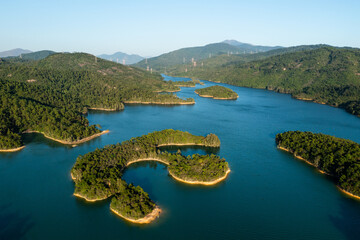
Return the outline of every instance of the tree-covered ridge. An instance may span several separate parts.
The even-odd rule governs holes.
[[[238,47],[230,45],[226,43],[216,43],[212,44],[209,44],[205,46],[185,48],[166,53],[159,56],[143,60],[136,64],[134,66],[146,69],[148,66],[154,70],[161,72],[166,72],[166,68],[172,66],[185,63],[189,63],[193,64],[193,61],[197,61],[208,58],[212,56],[216,56],[230,52],[234,52],[240,51]]]
[[[226,67],[227,65],[244,63],[253,61],[258,60],[262,60],[274,56],[296,52],[306,51],[313,50],[328,46],[320,44],[318,45],[304,45],[284,48],[280,48],[264,52],[243,54],[226,54],[215,56],[210,57],[212,58],[203,59],[195,66],[191,63],[184,63],[167,67],[167,71],[169,75],[174,76],[188,76],[195,77],[205,73],[213,68],[222,67]]]
[[[0,95],[1,104],[0,107],[0,149],[4,150],[9,149],[17,148],[23,145],[21,138],[21,133],[28,130],[41,132],[46,134],[49,137],[69,142],[77,141],[84,138],[88,137],[100,132],[94,125],[89,126],[88,120],[77,112],[63,108],[50,107],[33,100],[16,96],[1,90]]]
[[[288,150],[296,156],[299,156],[308,161],[322,171],[333,176],[335,179],[338,186],[348,192],[357,196],[360,196],[360,145],[352,141],[338,138],[332,136],[321,134],[315,134],[310,132],[290,131],[276,135],[276,142],[278,146]]]
[[[75,184],[75,189],[74,194],[82,197],[90,201],[94,201],[107,198],[114,195],[111,207],[120,206],[114,210],[124,216],[129,216],[133,219],[144,217],[146,212],[154,209],[148,206],[154,206],[144,193],[140,187],[133,188],[128,186],[126,182],[121,179],[123,170],[130,164],[137,161],[148,160],[153,160],[163,162],[169,166],[169,173],[174,174],[174,176],[188,181],[192,180],[205,182],[217,180],[220,177],[225,177],[229,169],[227,162],[214,155],[205,155],[207,156],[196,155],[189,157],[182,156],[180,153],[174,154],[159,151],[161,150],[157,147],[171,145],[200,145],[212,147],[220,147],[220,139],[215,135],[210,133],[207,137],[193,135],[187,132],[169,129],[152,133],[125,141],[120,144],[110,145],[78,157],[76,162],[71,171]],[[121,205],[127,203],[131,200],[131,207]],[[139,193],[142,197],[137,196]],[[134,206],[138,206],[137,210]],[[145,211],[141,209],[149,209]]]
[[[238,98],[238,94],[232,90],[228,88],[221,86],[213,86],[209,87],[198,89],[194,92],[200,95],[198,96],[211,97],[215,99],[236,99]]]
[[[181,71],[175,71],[175,76],[180,76],[195,77],[212,81],[226,83],[239,86],[268,89],[284,93],[289,93],[297,98],[310,100],[321,103],[344,108],[349,112],[356,115],[360,115],[360,50],[349,48],[338,48],[326,46],[312,50],[297,51],[273,56],[260,60],[251,61],[237,60],[226,62],[219,66],[216,62],[211,66],[205,67],[188,68],[186,73],[183,68]],[[269,54],[273,51],[271,51],[260,54]],[[276,51],[284,51],[284,49],[273,50]]]
[[[122,102],[131,100],[144,98],[143,101],[150,99],[158,100],[158,91],[172,91],[179,90],[179,87],[162,80],[161,76],[157,74],[152,74],[146,71],[126,66],[97,58],[89,54],[81,53],[72,54],[68,53],[63,54],[59,53],[50,56],[40,61],[35,61],[23,63],[10,63],[4,60],[0,65],[0,79],[18,81],[24,82],[31,81],[32,84],[45,85],[66,94],[73,96],[81,101],[85,107],[94,108],[123,109]],[[169,95],[160,97],[162,102],[180,102],[183,101],[175,96]]]
[[[155,91],[171,91],[181,89],[172,83],[163,82],[161,75],[149,73],[143,70],[121,65],[97,58],[91,55],[82,53],[70,54],[57,53],[39,61],[27,61],[19,62],[0,59],[0,89],[1,97],[0,107],[2,112],[10,112],[3,114],[0,139],[0,149],[15,148],[22,144],[19,134],[28,129],[43,132],[49,137],[72,142],[99,132],[94,126],[89,127],[87,120],[81,115],[87,113],[88,109],[115,110],[123,110],[125,101],[148,102],[159,104],[185,104],[194,103],[193,99],[181,99],[172,94],[161,95]],[[26,119],[31,118],[29,114],[35,115],[33,119]],[[13,110],[20,104],[19,110]]]

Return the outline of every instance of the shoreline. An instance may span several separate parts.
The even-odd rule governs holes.
[[[99,108],[88,108],[88,110],[104,111],[114,111],[123,110],[121,109],[113,109]]]
[[[84,199],[85,200],[88,202],[94,202],[104,200],[108,198],[109,198],[109,197],[94,199],[89,199],[86,197],[77,193],[73,193],[73,196]]]
[[[177,181],[189,184],[200,185],[214,185],[226,179],[228,175],[231,171],[229,167],[227,171],[226,171],[224,176],[212,181],[204,182],[206,181],[197,181],[185,180],[180,178],[173,175],[169,169],[167,169],[170,176],[177,180]],[[145,158],[143,159],[138,159],[130,161],[125,165],[127,167],[132,164],[138,162],[150,161],[154,161],[162,163],[168,166],[170,165],[169,163],[164,160],[156,158]]]
[[[244,88],[256,89],[270,91],[277,93],[284,94],[288,94],[293,98],[297,100],[307,101],[329,106],[342,109],[346,112],[350,114],[355,116],[360,117],[360,115],[356,115],[351,113],[347,111],[346,110],[344,107],[332,105],[324,102],[319,102],[315,100],[309,98],[305,98],[297,97],[290,92],[279,92],[275,90],[266,88],[267,87],[253,87],[236,85],[228,83],[218,81],[210,80],[205,80],[203,81],[207,81],[215,83],[221,83],[233,86]],[[178,76],[174,75],[175,77],[190,78],[192,78],[188,75],[184,76]]]
[[[142,158],[144,159],[140,159],[132,160],[128,162],[126,162],[128,163],[124,166],[127,167],[132,164],[134,163],[141,162],[150,161],[154,161],[162,163],[168,166],[170,164],[164,160],[156,158]]]
[[[188,88],[194,87],[197,85],[195,84],[194,86],[184,85],[178,84],[180,85],[176,85],[174,86],[181,87],[190,87]]]
[[[109,130],[105,130],[85,138],[75,141],[71,142],[54,138],[49,136],[44,133],[39,131],[28,130],[23,132],[24,133],[39,133],[43,135],[45,137],[52,140],[63,144],[70,145],[74,145],[83,143],[91,140],[104,134],[109,133]]]
[[[288,149],[281,146],[277,146],[278,149],[288,152],[293,154],[294,157],[303,161],[312,166],[316,168],[316,170],[323,174],[330,176],[332,176],[332,175],[321,170],[317,168],[317,166],[312,163],[306,159],[305,159],[300,156],[295,154]]]
[[[214,185],[226,179],[228,175],[231,171],[229,167],[227,171],[226,171],[224,176],[212,181],[205,182],[203,181],[198,181],[184,180],[180,178],[175,176],[168,170],[170,176],[174,178],[176,180],[180,182],[187,183],[185,184],[200,185],[204,185],[208,186],[210,185]]]
[[[325,172],[319,169],[313,164],[307,160],[297,155],[293,154],[293,156],[299,159],[304,161],[308,164],[315,167],[319,172],[326,175],[334,177],[332,175]],[[349,196],[358,200],[360,200],[360,196],[353,194],[349,192],[337,185],[338,190],[345,194],[345,195]],[[280,149],[291,153],[291,151],[283,147],[279,146],[277,147]]]
[[[337,186],[338,190],[345,194],[346,195],[356,199],[356,200],[360,200],[360,196],[355,195],[343,189],[339,186]]]
[[[19,151],[25,148],[25,146],[21,146],[21,147],[9,149],[0,149],[0,152],[14,152]]]
[[[158,206],[156,206],[153,211],[142,218],[138,219],[134,219],[123,216],[123,215],[114,209],[110,207],[110,210],[117,215],[122,218],[130,222],[138,224],[146,224],[150,223],[159,217],[159,216],[162,211]]]
[[[153,91],[156,93],[160,93],[167,92],[168,93],[179,92],[182,90],[180,89],[178,90],[163,90]]]
[[[194,91],[198,96],[206,98],[212,98],[218,100],[235,100],[239,97],[237,95],[236,99],[235,97],[223,98],[217,97],[210,95],[202,95],[200,94],[196,91]]]
[[[207,146],[203,143],[196,144],[194,143],[181,143],[177,144],[173,143],[168,143],[164,144],[160,144],[155,147],[171,146]]]
[[[191,105],[195,104],[195,100],[194,102],[171,102],[173,103],[168,102],[162,103],[164,102],[152,102],[136,101],[124,101],[125,104],[146,104],[163,105]]]

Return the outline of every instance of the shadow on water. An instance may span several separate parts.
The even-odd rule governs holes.
[[[10,210],[11,207],[10,204],[6,204],[8,205],[4,205],[0,206],[0,239],[22,239],[26,234],[34,225],[34,224],[31,219],[30,215],[22,215],[22,214],[15,211]]]
[[[45,144],[50,147],[53,148],[66,148],[71,149],[74,147],[70,144],[63,144],[47,138],[42,134],[40,133],[27,133],[22,135],[22,139],[24,143],[25,146],[29,144],[38,144],[40,145]],[[83,146],[90,145],[97,141],[99,142],[101,141],[100,137],[96,137],[98,138],[91,139],[90,141],[83,142],[85,143],[76,144],[76,146]]]
[[[360,207],[359,205],[360,201],[356,200],[344,195],[340,201],[340,211],[338,215],[329,215],[330,220],[336,228],[342,232],[346,238],[346,239],[353,240],[358,240],[360,235]],[[354,209],[358,209],[355,212]]]
[[[146,161],[142,162],[137,162],[132,164],[127,168],[124,170],[123,175],[124,176],[126,172],[131,171],[131,176],[129,180],[127,177],[123,178],[128,184],[132,183],[136,186],[137,185],[141,186],[151,197],[152,195],[152,200],[157,201],[156,195],[152,193],[154,193],[153,186],[151,182],[151,180],[148,175],[144,174],[138,174],[138,171],[133,170],[137,170],[149,168],[155,170],[159,168],[160,168],[164,171],[167,171],[167,167],[165,164],[154,161]]]
[[[44,144],[44,143],[48,146],[52,148],[56,148],[65,147],[72,148],[71,145],[67,145],[51,140],[47,138],[43,135],[39,133],[27,133],[22,135],[22,139],[23,141],[25,146],[31,143],[32,144]]]
[[[219,153],[220,149],[221,148],[216,147],[212,147],[196,146],[166,146],[162,147],[159,147],[159,148],[162,152],[166,151],[170,153],[176,153],[179,149],[183,155],[188,156],[186,155],[191,155],[196,153],[203,154],[213,154],[215,155]]]

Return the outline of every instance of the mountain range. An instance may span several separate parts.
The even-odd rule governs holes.
[[[19,48],[15,48],[17,49],[14,49],[6,51],[0,52],[0,57],[5,57],[16,56],[20,56],[21,54],[32,53],[32,51],[24,49]]]
[[[131,54],[131,55],[121,52],[117,52],[115,53],[110,55],[106,54],[102,54],[97,56],[98,57],[107,60],[120,63],[126,65],[134,64],[139,62],[145,58],[143,57],[135,54]]]
[[[209,45],[194,47],[184,48],[160,55],[160,56],[155,57],[144,60],[134,65],[144,69],[148,67],[154,70],[158,71],[165,72],[168,67],[180,64],[185,64],[190,63],[195,64],[201,64],[200,60],[208,59],[216,56],[225,54],[230,55],[235,55],[251,53],[262,52],[282,48],[280,47],[258,46],[245,43],[241,43],[237,41],[233,40],[227,40],[220,43],[207,44]]]

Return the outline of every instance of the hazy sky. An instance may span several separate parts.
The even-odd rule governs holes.
[[[190,0],[173,1],[113,0],[88,0],[84,1],[70,0],[50,0],[46,1],[28,0],[2,0],[1,5],[0,51],[16,48],[24,48],[34,51],[46,49],[57,51],[75,51],[88,52],[93,54],[112,53],[119,51],[138,54],[145,56],[153,56],[185,47],[198,46],[230,39],[234,39],[243,42],[261,45],[276,45],[287,46],[324,43],[337,46],[360,47],[360,0],[303,0],[299,1],[265,0],[222,0],[214,1],[210,0],[202,1]]]

